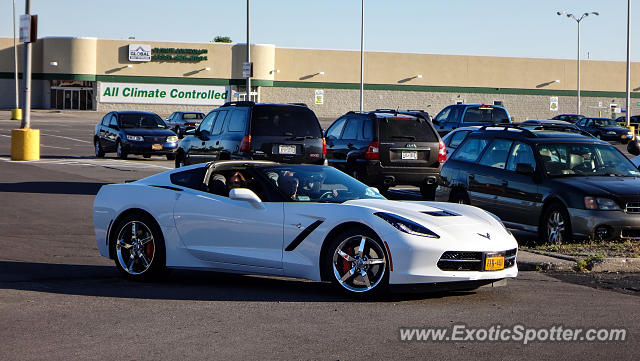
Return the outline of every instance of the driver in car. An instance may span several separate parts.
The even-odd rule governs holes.
[[[240,172],[236,172],[231,175],[226,183],[227,183],[228,191],[235,188],[244,188],[246,184],[246,180],[244,176]]]

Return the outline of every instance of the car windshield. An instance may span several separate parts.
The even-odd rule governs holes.
[[[307,165],[280,165],[276,166],[266,166],[257,168],[287,199],[296,202],[317,202],[340,203],[350,200],[361,199],[386,199],[377,190],[366,185],[332,167]]]
[[[301,106],[279,105],[263,105],[261,106],[255,106],[252,110],[252,115],[251,132],[253,136],[277,136],[300,137],[322,138],[322,132],[318,120],[315,115],[310,109]]]
[[[466,111],[463,120],[464,123],[504,123],[509,121],[507,114],[505,110],[501,108],[495,108],[491,106],[480,106],[476,107],[469,107]]]
[[[122,128],[140,128],[161,129],[166,128],[166,126],[162,119],[157,115],[154,114],[138,113],[119,114],[119,121]]]
[[[610,127],[614,126],[616,127],[619,125],[618,124],[615,120],[606,118],[595,118],[597,119],[593,119],[595,126],[600,127]]]
[[[640,173],[627,158],[611,145],[597,144],[556,143],[552,144],[542,144],[538,145],[538,152],[543,164],[546,174],[551,177],[572,176],[628,176],[639,177]]]

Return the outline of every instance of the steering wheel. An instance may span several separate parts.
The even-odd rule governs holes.
[[[325,199],[330,199],[336,197],[333,195],[333,191],[325,191],[319,198],[320,200]]]

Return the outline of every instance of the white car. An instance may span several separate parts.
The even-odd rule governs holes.
[[[469,289],[517,275],[516,256],[518,243],[498,218],[476,207],[451,203],[389,201],[372,188],[331,167],[315,165],[293,165],[253,161],[228,161],[194,165],[165,172],[131,183],[103,186],[96,197],[93,212],[97,245],[101,255],[115,260],[116,267],[130,279],[150,279],[163,275],[167,268],[205,269],[248,274],[262,274],[302,278],[318,281],[330,281],[339,289],[352,294],[369,294],[381,292],[391,286],[439,285],[451,289]]]

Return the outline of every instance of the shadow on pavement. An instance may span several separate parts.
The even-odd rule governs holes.
[[[330,284],[303,280],[279,277],[253,276],[202,271],[173,270],[164,281],[150,282],[136,282],[127,280],[112,266],[79,265],[0,261],[0,289],[9,289],[71,295],[143,299],[214,301],[317,302],[368,302],[341,295],[334,290]],[[416,294],[391,294],[370,301],[394,302],[421,299],[462,296],[466,296],[474,292],[435,292]]]
[[[101,187],[110,183],[90,182],[73,182],[51,181],[35,181],[32,182],[0,183],[0,192],[33,193],[56,194],[96,195]]]

